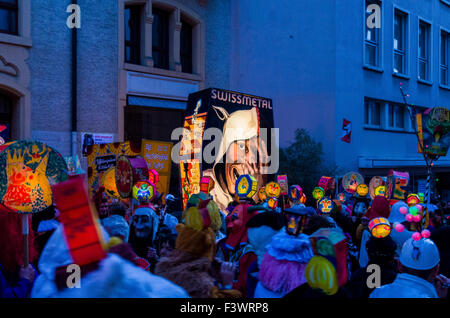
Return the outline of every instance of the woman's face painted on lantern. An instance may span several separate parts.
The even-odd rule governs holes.
[[[259,138],[255,137],[245,140],[239,140],[234,142],[230,145],[226,154],[225,165],[226,188],[231,195],[234,195],[235,191],[235,183],[239,176],[244,174],[248,174],[256,178],[259,184],[262,185],[266,183],[267,177],[263,174],[264,172],[263,167],[267,165],[267,163],[263,163],[264,159],[262,158],[267,158],[267,149],[265,143],[261,140],[259,146],[258,144]],[[253,200],[257,200],[257,195],[256,193]]]
[[[133,217],[133,221],[135,229],[135,233],[137,237],[141,238],[145,238],[149,236],[150,235],[152,231],[152,227],[151,218],[149,214],[142,211],[137,210],[134,215]]]

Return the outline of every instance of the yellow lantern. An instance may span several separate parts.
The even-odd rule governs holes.
[[[390,223],[387,219],[382,217],[380,217],[373,219],[369,224],[369,229],[372,235],[377,238],[383,238],[389,235],[391,231],[391,228]]]
[[[105,189],[106,194],[114,198],[120,198],[120,196],[117,190],[116,183],[115,171],[115,167],[113,166],[108,169],[108,170],[104,172],[101,182],[103,186]]]
[[[360,197],[364,197],[368,194],[369,190],[367,185],[365,184],[359,184],[357,187],[356,191],[357,193]]]

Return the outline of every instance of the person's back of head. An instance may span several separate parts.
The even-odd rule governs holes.
[[[118,215],[124,217],[125,217],[126,213],[126,207],[121,203],[114,203],[110,205],[110,211],[109,215]]]
[[[426,238],[417,240],[410,238],[403,245],[400,257],[400,272],[416,276],[431,282],[436,277],[439,270],[440,257],[438,249],[432,240]]]
[[[367,242],[366,247],[369,259],[370,264],[386,265],[393,262],[397,245],[389,235],[383,238],[378,238],[371,236]]]
[[[310,217],[309,218],[304,228],[303,233],[307,235],[310,235],[315,232],[321,228],[332,228],[333,226],[329,220],[326,217],[318,215],[314,215]]]

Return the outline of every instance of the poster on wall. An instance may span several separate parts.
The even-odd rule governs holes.
[[[142,139],[142,148],[141,153],[147,164],[149,170],[155,169],[159,176],[159,180],[156,184],[156,188],[158,192],[166,194],[170,193],[169,192],[170,183],[171,167],[172,163],[171,154],[173,144],[170,142],[164,142],[160,141],[148,140]]]
[[[93,145],[96,144],[102,144],[113,143],[114,141],[114,134],[108,133],[81,133],[82,147],[82,153],[85,158],[87,155],[88,147]]]
[[[423,144],[423,152],[432,156],[446,156],[450,145],[450,110],[443,107],[428,108],[423,114],[421,113],[416,115],[417,130],[420,142]],[[419,152],[422,152],[420,145],[419,146]]]
[[[235,182],[242,174],[249,174],[255,177],[260,188],[274,178],[274,173],[269,173],[267,168],[270,164],[272,129],[274,125],[272,99],[231,91],[213,88],[209,88],[189,95],[180,152],[180,176],[184,207],[190,194],[200,192],[200,181],[202,177],[210,177],[214,185],[210,193],[221,209],[225,210],[228,204],[233,201],[235,194]],[[257,191],[253,200],[258,202]]]

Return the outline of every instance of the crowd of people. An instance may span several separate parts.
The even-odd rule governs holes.
[[[361,198],[354,196],[347,200],[333,199],[333,209],[325,214],[317,205],[307,206],[303,203],[285,200],[281,207],[271,208],[267,203],[258,204],[250,199],[235,199],[223,212],[209,195],[201,192],[190,196],[184,211],[176,211],[176,196],[166,194],[163,205],[160,193],[152,202],[142,202],[133,208],[119,202],[99,209],[98,227],[107,257],[96,262],[81,266],[80,285],[70,286],[72,261],[56,205],[32,216],[29,226],[29,266],[24,266],[22,216],[0,205],[0,294],[2,298],[94,297],[173,298],[282,298],[293,299],[316,298],[448,298],[450,267],[450,227],[444,224],[437,211],[426,210],[424,203],[417,210],[422,218],[405,219],[405,209],[412,209],[406,202],[398,201],[393,204],[382,195]],[[376,219],[387,219],[388,235],[374,235],[373,224]],[[423,221],[428,212],[426,228]]]

